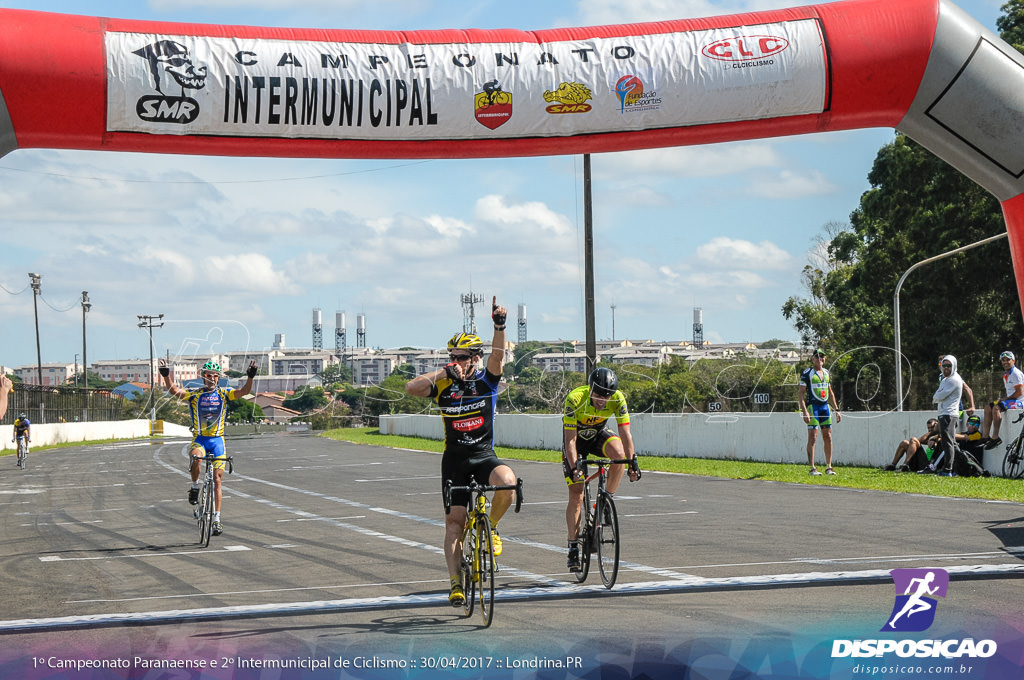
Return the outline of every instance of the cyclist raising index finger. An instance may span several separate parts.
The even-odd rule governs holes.
[[[247,379],[244,385],[237,389],[226,389],[218,386],[221,375],[221,366],[212,360],[205,363],[201,369],[202,387],[190,390],[173,383],[165,359],[160,359],[159,370],[166,388],[174,396],[188,401],[191,418],[191,428],[194,438],[189,447],[191,459],[189,468],[192,482],[188,495],[189,503],[194,505],[198,502],[200,467],[200,459],[209,454],[221,460],[214,461],[214,520],[212,534],[219,535],[224,531],[221,522],[222,480],[227,458],[223,437],[227,402],[240,398],[250,393],[257,370],[256,362],[252,361],[246,371]]]
[[[472,478],[482,485],[515,485],[517,480],[513,470],[497,458],[494,449],[494,419],[496,411],[497,393],[504,364],[506,308],[497,304],[495,295],[492,301],[492,316],[494,331],[490,354],[484,368],[479,368],[478,363],[483,355],[483,342],[476,334],[458,333],[447,342],[450,362],[440,369],[418,376],[406,383],[407,394],[434,399],[440,408],[444,426],[444,451],[441,463],[442,494],[447,479],[455,486],[467,486]],[[455,607],[462,607],[466,599],[460,576],[462,537],[467,519],[468,492],[452,491],[451,504],[445,518],[445,534],[443,548],[450,579],[449,603]],[[494,492],[489,517],[492,528],[493,551],[495,556],[502,553],[502,544],[497,529],[498,523],[514,500],[514,490]]]
[[[563,416],[563,470],[569,489],[569,497],[565,514],[568,536],[568,554],[567,567],[571,572],[580,568],[579,546],[576,540],[583,496],[583,479],[576,467],[577,461],[591,454],[617,460],[625,458],[631,461],[629,475],[631,482],[638,479],[634,445],[630,428],[630,420],[625,396],[618,388],[617,375],[610,369],[602,367],[591,372],[587,384],[570,391],[566,398]],[[608,473],[607,492],[613,496],[623,476],[622,465],[613,465]],[[618,435],[605,428],[608,419],[615,416]]]

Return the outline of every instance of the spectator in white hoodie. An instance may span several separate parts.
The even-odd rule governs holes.
[[[952,476],[954,457],[955,435],[958,422],[961,400],[963,393],[964,382],[957,372],[957,361],[954,355],[946,355],[942,358],[941,367],[943,378],[933,396],[933,402],[938,405],[938,414],[940,437],[940,442],[937,449],[936,458],[942,455],[935,473],[944,476]]]

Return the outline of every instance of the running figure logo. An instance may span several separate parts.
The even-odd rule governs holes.
[[[888,621],[881,631],[918,632],[928,629],[933,624],[938,600],[931,596],[945,597],[948,589],[949,577],[945,569],[895,569],[890,572],[893,578],[896,591],[895,602]]]

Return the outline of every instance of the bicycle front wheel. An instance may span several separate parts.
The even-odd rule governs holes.
[[[617,514],[612,496],[602,493],[598,503],[598,514],[595,529],[597,541],[597,552],[601,577],[606,588],[611,589],[616,581],[619,564],[620,545]]]
[[[25,443],[22,439],[18,444],[18,455],[17,464],[20,469],[24,469],[26,466],[26,456],[27,456]]]
[[[1008,448],[1003,460],[1002,471],[1004,477],[1013,479],[1021,477],[1024,472],[1024,445],[1024,437],[1018,437]]]
[[[573,572],[577,582],[581,583],[585,581],[589,573],[592,543],[592,534],[593,520],[591,512],[589,488],[585,488],[584,496],[577,527],[577,541],[580,564],[579,570]]]
[[[482,515],[476,520],[479,563],[479,587],[478,591],[481,611],[484,627],[488,627],[491,623],[493,615],[494,593],[494,576],[493,547],[490,522],[486,515]]]
[[[213,495],[211,485],[204,483],[200,491],[198,499],[198,512],[199,542],[201,547],[208,547],[212,531],[213,505]]]
[[[463,550],[460,574],[464,595],[464,612],[466,617],[471,616],[474,610],[476,586],[476,575],[474,567],[475,562],[476,538],[472,531],[467,531],[463,539]]]

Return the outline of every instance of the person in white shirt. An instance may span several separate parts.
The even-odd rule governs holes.
[[[1004,412],[1008,410],[1017,410],[1024,409],[1024,403],[1022,399],[1024,395],[1024,373],[1015,366],[1015,355],[1010,351],[1005,351],[1000,354],[1000,359],[1004,372],[1003,377],[1005,392],[1005,398],[996,400],[985,406],[983,438],[987,439],[986,448],[990,449],[1002,443],[999,433]]]

